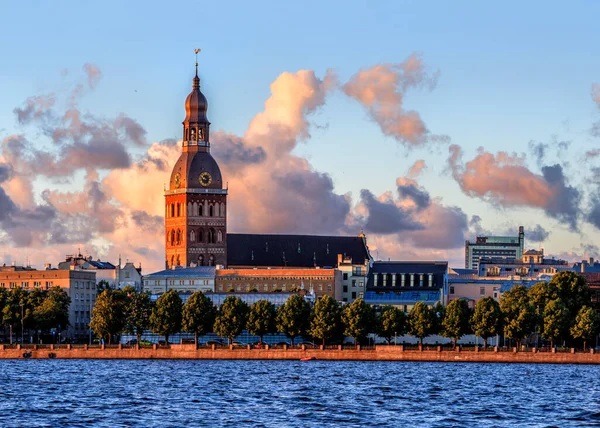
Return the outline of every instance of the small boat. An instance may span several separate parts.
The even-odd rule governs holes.
[[[308,361],[315,360],[317,359],[313,356],[308,357],[308,356],[306,357],[301,357],[300,360],[303,361]]]

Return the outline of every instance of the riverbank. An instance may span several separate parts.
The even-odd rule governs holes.
[[[568,352],[540,352],[534,349],[518,352],[514,349],[507,351],[501,351],[496,348],[484,351],[480,350],[445,350],[441,347],[420,350],[416,349],[404,349],[404,346],[378,346],[364,350],[359,347],[350,349],[328,348],[265,348],[261,349],[251,348],[227,347],[197,348],[192,344],[174,344],[167,347],[125,347],[121,345],[106,346],[70,345],[41,345],[17,346],[0,345],[0,359],[132,359],[171,359],[256,360],[289,360],[312,359],[316,360],[381,361],[475,362],[506,363],[549,363],[572,364],[600,364],[600,354],[591,349],[586,352],[581,351],[577,352],[573,349]]]

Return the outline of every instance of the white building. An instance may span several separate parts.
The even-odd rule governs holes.
[[[143,276],[143,290],[149,292],[154,295],[163,293],[172,289],[181,293],[192,293],[196,291],[211,292],[215,292],[215,277],[216,267],[212,266],[188,267],[176,267]]]
[[[77,270],[92,271],[96,273],[96,283],[103,281],[107,282],[112,289],[117,288],[121,289],[127,286],[131,286],[138,290],[142,289],[142,282],[141,265],[136,268],[133,263],[128,261],[123,266],[120,258],[117,266],[109,262],[99,260],[93,260],[92,256],[83,257],[80,253],[77,255],[68,255],[64,261],[58,264],[58,270]],[[50,269],[51,265],[46,263],[45,268]]]
[[[352,258],[338,254],[338,261],[337,268],[342,274],[342,301],[345,302],[351,303],[358,298],[364,298],[365,288],[367,280],[369,262],[366,260],[361,264],[353,264]]]

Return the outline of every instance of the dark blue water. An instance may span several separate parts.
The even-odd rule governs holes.
[[[0,360],[0,426],[162,426],[311,426],[480,426],[567,426],[600,425],[600,366],[451,363],[250,361],[66,360]]]

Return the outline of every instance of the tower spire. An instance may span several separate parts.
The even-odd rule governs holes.
[[[195,76],[193,80],[193,89],[197,89],[199,88],[199,84],[198,69],[198,53],[202,51],[200,50],[202,49],[198,48],[193,50],[196,56],[195,69]]]

